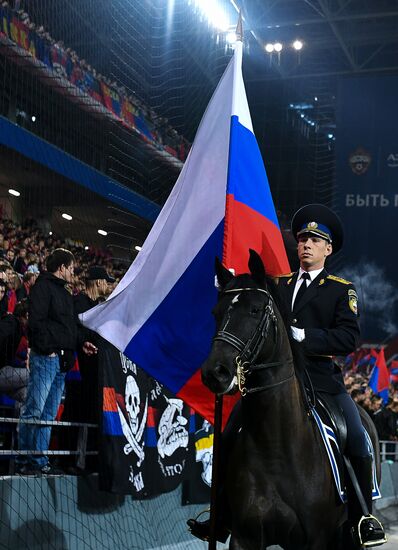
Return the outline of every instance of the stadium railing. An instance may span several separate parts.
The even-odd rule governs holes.
[[[380,454],[381,462],[385,462],[390,461],[398,462],[398,441],[380,441]]]
[[[11,449],[0,449],[0,457],[10,457],[8,473],[10,475],[14,474],[15,468],[15,457],[20,456],[34,455],[57,456],[71,456],[76,455],[76,467],[82,470],[85,469],[86,456],[98,455],[98,451],[87,451],[88,429],[98,429],[98,424],[74,422],[58,421],[54,421],[22,420],[18,418],[6,417],[0,417],[0,425],[18,425],[22,423],[45,426],[49,426],[63,428],[78,428],[77,445],[75,450],[51,450],[41,451],[19,450],[13,448],[14,438],[11,438]]]

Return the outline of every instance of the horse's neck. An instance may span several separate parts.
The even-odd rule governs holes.
[[[243,399],[242,408],[242,424],[245,431],[259,451],[278,448],[284,451],[286,458],[290,453],[293,457],[297,451],[296,443],[302,438],[307,441],[312,431],[297,378],[295,377],[278,387],[247,396]]]
[[[295,373],[292,351],[286,329],[278,311],[277,313],[278,318],[279,344],[274,348],[271,356],[259,358],[265,362],[278,362],[282,365],[273,367],[269,385],[278,384],[274,387],[248,395],[243,399],[242,408],[242,415],[243,425],[249,432],[253,430],[253,434],[256,440],[261,433],[260,439],[268,441],[272,444],[282,436],[285,440],[287,432],[297,436],[298,430],[302,433],[309,433],[310,429],[307,413],[300,385]]]

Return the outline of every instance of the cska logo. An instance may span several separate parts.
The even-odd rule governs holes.
[[[366,173],[370,164],[372,159],[371,155],[367,151],[360,147],[359,146],[349,157],[349,163],[352,170],[354,174],[358,175],[362,175]]]

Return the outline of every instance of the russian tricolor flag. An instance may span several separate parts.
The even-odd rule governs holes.
[[[382,397],[384,404],[387,404],[389,396],[389,392],[390,374],[387,367],[385,359],[384,349],[381,349],[378,354],[374,368],[373,368],[369,382],[369,385],[373,392],[381,397]]]
[[[214,396],[201,384],[200,367],[209,353],[215,326],[211,312],[217,301],[214,267],[215,256],[222,257],[226,267],[234,269],[236,274],[246,271],[250,247],[256,250],[262,255],[269,274],[278,274],[290,271],[262,159],[253,131],[242,75],[242,42],[238,41],[234,54],[206,110],[190,152],[174,188],[133,264],[107,301],[81,315],[84,325],[96,331],[155,378],[188,403],[205,418],[212,420],[214,411]]]

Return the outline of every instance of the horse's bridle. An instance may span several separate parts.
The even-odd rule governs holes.
[[[249,287],[221,291],[224,294],[236,294],[248,291],[258,291],[264,293],[268,297],[268,301],[263,310],[261,318],[254,332],[246,343],[235,335],[225,330],[228,322],[216,334],[212,341],[222,341],[231,345],[240,353],[235,357],[236,369],[236,377],[239,390],[242,396],[252,393],[273,388],[285,382],[293,377],[293,373],[288,377],[274,384],[251,388],[246,387],[247,376],[254,371],[283,365],[287,362],[272,362],[257,364],[255,362],[261,350],[262,344],[268,335],[271,323],[274,329],[276,343],[278,339],[277,317],[274,310],[274,302],[272,296],[266,289]],[[234,379],[227,391],[233,388]]]

